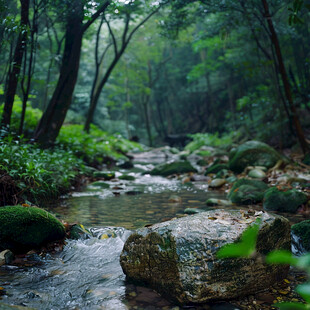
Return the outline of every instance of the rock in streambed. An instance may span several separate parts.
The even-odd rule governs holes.
[[[65,229],[62,223],[45,210],[35,207],[12,206],[0,207],[0,250],[8,249],[15,253],[24,253],[32,249],[37,248],[47,243],[62,239],[65,237]]]
[[[262,221],[258,237],[257,248],[259,253],[265,254],[274,249],[290,249],[290,226],[288,220],[282,217],[262,212],[251,215],[245,215],[243,211],[216,210],[201,213],[153,225],[149,227],[140,229],[129,237],[124,246],[120,259],[123,270],[129,279],[146,283],[165,296],[180,304],[197,303],[203,303],[213,300],[220,300],[234,298],[244,295],[251,294],[268,287],[278,280],[286,276],[289,266],[273,265],[267,265],[253,259],[229,259],[221,260],[216,258],[217,251],[224,245],[238,241],[243,231],[261,214]]]

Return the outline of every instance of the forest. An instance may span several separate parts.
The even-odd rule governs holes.
[[[310,220],[310,0],[96,0],[0,0],[0,308],[7,309],[17,306],[27,309],[163,309],[295,309],[308,309],[310,304]]]

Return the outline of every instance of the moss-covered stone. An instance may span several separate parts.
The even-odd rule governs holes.
[[[130,175],[122,175],[118,177],[120,180],[126,180],[131,181],[135,180],[135,177]]]
[[[113,172],[106,172],[102,171],[98,171],[93,173],[94,177],[98,178],[102,178],[106,180],[110,180],[114,178],[115,178],[115,173]]]
[[[303,163],[310,166],[310,153],[307,153],[304,158],[303,161]]]
[[[205,175],[212,174],[210,173],[215,174],[219,172],[224,169],[226,170],[230,169],[229,168],[227,164],[223,164],[219,163],[218,164],[214,164],[212,165],[206,170]]]
[[[310,220],[306,220],[292,226],[291,229],[294,234],[299,238],[303,248],[307,251],[309,252],[310,250]]]
[[[255,141],[248,141],[232,151],[232,154],[230,154],[229,167],[233,172],[240,173],[248,166],[261,166],[269,168],[273,167],[279,159],[285,159],[280,154],[271,147],[263,142]]]
[[[92,235],[90,231],[86,229],[83,225],[79,224],[76,224],[72,226],[70,230],[70,238],[73,239],[77,240],[80,239],[87,239],[91,237]]]
[[[161,164],[155,167],[149,174],[153,175],[168,176],[174,174],[179,174],[191,172],[197,172],[197,170],[187,161],[174,161],[176,162]]]
[[[110,185],[102,181],[97,181],[90,184],[92,186],[103,188],[109,188],[110,186]]]
[[[240,179],[234,183],[228,195],[228,197],[233,203],[242,204],[248,204],[257,203],[262,201],[264,196],[264,192],[268,189],[268,185],[265,183],[261,181],[257,180],[253,180],[242,178],[244,179]]]
[[[264,199],[263,206],[266,211],[279,211],[284,212],[295,213],[300,205],[304,204],[307,200],[307,196],[306,194],[295,189],[285,191],[281,191],[274,187],[267,190],[264,195]]]
[[[31,249],[39,247],[47,243],[65,238],[65,229],[62,223],[45,210],[35,207],[8,206],[0,208],[0,250],[9,249],[15,253],[19,253],[26,252]]]

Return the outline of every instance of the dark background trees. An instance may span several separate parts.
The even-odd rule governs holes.
[[[239,130],[245,138],[257,138],[278,146],[292,146],[298,139],[305,153],[308,149],[310,101],[309,94],[310,84],[309,11],[304,1],[270,1],[264,0],[202,1],[174,1],[160,2],[119,1],[85,2],[81,0],[56,2],[29,0],[29,12],[22,17],[27,1],[1,1],[0,16],[3,20],[0,28],[1,52],[0,65],[1,100],[4,105],[1,124],[10,125],[10,115],[15,93],[24,99],[23,110],[27,114],[25,103],[44,112],[33,137],[42,144],[54,143],[64,122],[85,124],[85,129],[89,130],[91,122],[110,132],[118,132],[127,137],[138,136],[142,142],[151,145],[162,144],[166,135],[202,132],[220,133]]]

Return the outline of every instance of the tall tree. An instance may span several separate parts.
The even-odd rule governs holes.
[[[20,30],[19,33],[12,62],[11,61],[8,74],[4,102],[4,106],[2,118],[1,123],[1,128],[9,128],[10,124],[14,100],[16,92],[21,69],[22,62],[26,44],[28,38],[29,24],[29,10],[30,0],[20,0],[21,8]]]
[[[96,10],[84,23],[84,1],[80,0],[75,0],[71,1],[66,1],[65,5],[67,14],[66,19],[65,44],[59,78],[55,89],[46,111],[44,112],[40,121],[34,134],[34,140],[43,145],[44,147],[54,143],[62,126],[71,103],[73,93],[77,79],[80,61],[80,58],[83,36],[86,31],[94,22],[107,8],[110,4],[110,0],[105,0],[101,5],[91,10],[92,11]]]
[[[293,121],[298,139],[301,147],[305,155],[309,150],[309,146],[305,138],[303,130],[301,126],[297,111],[294,103],[292,95],[291,88],[286,70],[284,63],[281,49],[277,34],[273,24],[267,0],[262,0],[263,8],[264,8],[265,16],[269,28],[270,34],[270,39],[275,49],[275,51],[278,62],[279,69],[283,84],[286,98],[289,104],[290,109],[292,114]]]
[[[161,7],[157,5],[152,7],[150,12],[130,29],[130,23],[136,19],[137,13],[141,12],[141,3],[130,6],[124,6],[120,8],[124,22],[124,27],[119,42],[116,36],[108,18],[104,18],[107,25],[113,46],[114,55],[104,74],[102,71],[103,63],[107,50],[106,48],[101,56],[98,55],[99,49],[100,32],[97,32],[95,54],[95,63],[96,67],[95,76],[92,88],[90,104],[84,128],[85,132],[89,132],[91,122],[92,122],[97,104],[101,93],[113,70],[125,51],[133,36],[139,28],[145,24]]]

